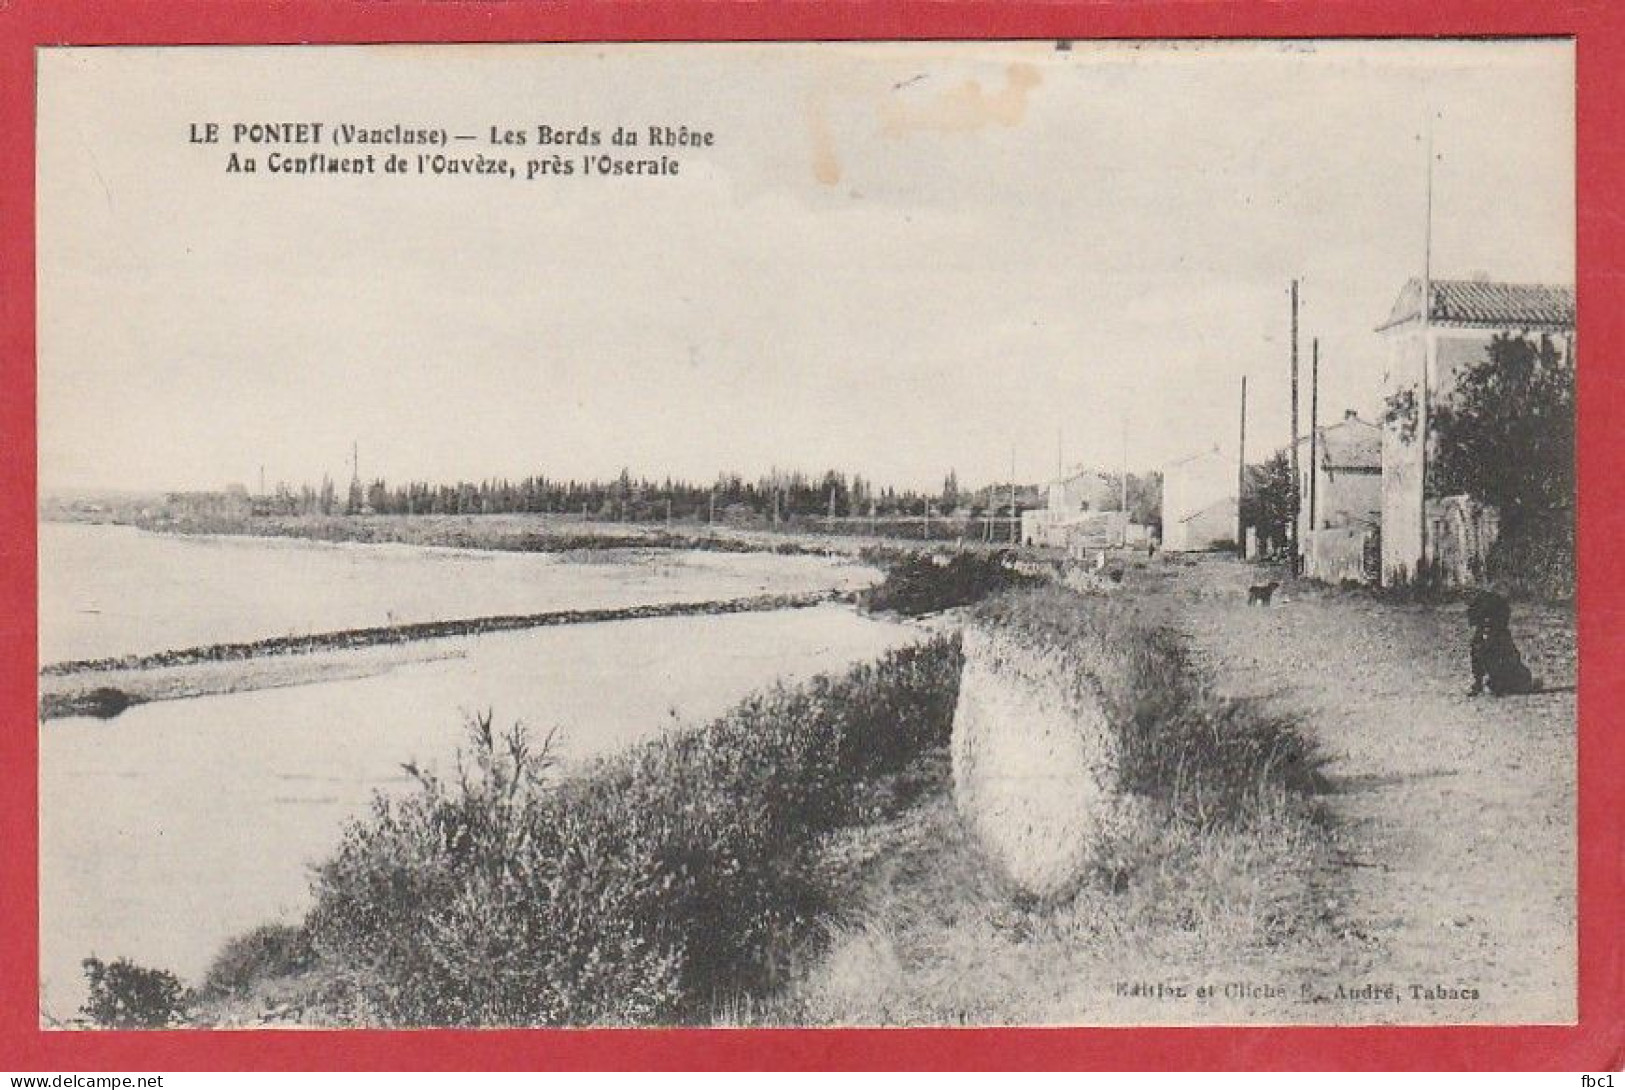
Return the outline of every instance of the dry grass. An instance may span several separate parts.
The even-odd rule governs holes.
[[[913,767],[923,786],[921,801],[885,823],[838,832],[825,847],[826,873],[843,877],[824,950],[775,1001],[751,1013],[757,1023],[855,1025],[1065,1024],[1218,1021],[1292,1016],[1298,986],[1284,983],[1322,960],[1336,938],[1319,882],[1334,846],[1316,799],[1318,757],[1290,722],[1254,704],[1216,696],[1172,634],[1133,610],[1049,590],[998,600],[981,617],[1040,644],[1111,649],[1096,665],[1124,746],[1119,789],[1141,801],[1108,867],[1096,867],[1062,896],[1036,897],[1013,886],[970,834],[953,805],[947,755],[931,754]],[[1161,982],[1189,988],[1186,999],[1145,998],[1132,989]],[[1227,983],[1268,979],[1274,994],[1223,993]],[[1215,993],[1199,999],[1194,989],[1205,984]]]
[[[1205,832],[1181,825],[1144,826],[1134,871],[1118,884],[1092,883],[1059,902],[1033,899],[1012,888],[966,834],[948,795],[945,757],[935,755],[936,790],[906,813],[884,825],[842,833],[827,848],[831,867],[849,866],[842,911],[829,922],[825,949],[781,995],[734,1020],[747,1024],[814,1025],[932,1025],[1099,1024],[1145,1021],[1240,1020],[1286,1006],[1243,999],[1193,1006],[1141,1003],[1117,993],[1120,982],[1244,980],[1264,969],[1277,978],[1283,966],[1308,965],[1326,944],[1329,926],[1312,880],[1329,851],[1323,831],[1301,811],[1262,812],[1249,828]]]

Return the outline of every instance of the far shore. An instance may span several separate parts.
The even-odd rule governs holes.
[[[615,521],[552,513],[463,515],[337,514],[330,515],[144,514],[131,511],[92,516],[46,512],[46,521],[125,525],[158,533],[300,539],[338,543],[396,544],[489,551],[592,555],[618,550],[689,550],[736,553],[767,553],[855,558],[866,551],[877,549],[916,549],[949,546],[961,549],[1009,549],[1010,541],[987,542],[948,519],[910,526],[898,533],[893,520],[881,519],[874,533],[829,533],[805,518],[776,527],[760,523]]]

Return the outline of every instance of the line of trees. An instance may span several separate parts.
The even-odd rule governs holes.
[[[534,475],[517,480],[501,478],[443,484],[415,481],[393,485],[382,479],[353,483],[343,497],[326,476],[318,487],[281,485],[253,501],[257,514],[286,515],[379,513],[410,515],[536,513],[572,514],[608,520],[647,521],[670,518],[702,521],[781,520],[833,515],[837,517],[889,517],[1009,514],[1009,485],[995,485],[975,491],[963,489],[952,471],[937,492],[881,486],[859,475],[830,470],[815,475],[798,471],[776,472],[749,481],[739,474],[722,474],[712,483],[636,477],[624,469],[615,479],[582,481]],[[1032,506],[1033,489],[1019,489],[1017,506]]]

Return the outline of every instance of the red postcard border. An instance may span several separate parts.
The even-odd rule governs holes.
[[[1612,465],[1625,402],[1625,370],[1612,357],[1625,346],[1625,311],[1620,295],[1625,219],[1617,181],[1625,174],[1625,5],[1598,0],[1185,0],[1059,0],[855,2],[624,0],[398,0],[0,0],[0,711],[0,845],[0,1068],[16,1070],[897,1069],[1492,1069],[1619,1070],[1625,1062],[1625,780],[1625,625],[1621,624],[1625,557],[1610,546],[1625,537],[1625,478]],[[1579,323],[1588,363],[1580,375],[1579,441],[1580,849],[1580,1022],[1575,1026],[1346,1028],[1312,1027],[828,1030],[42,1032],[37,1026],[37,818],[34,230],[34,49],[46,45],[566,41],[820,40],[888,38],[1395,37],[1573,36],[1577,39]]]

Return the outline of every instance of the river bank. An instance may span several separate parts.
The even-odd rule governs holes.
[[[317,905],[301,926],[250,935],[224,952],[209,976],[220,985],[188,1017],[213,1025],[978,1024],[1159,1020],[1135,987],[1173,972],[1209,971],[1240,986],[1288,948],[1305,958],[1328,937],[1310,884],[1331,843],[1313,802],[1316,758],[1286,719],[1212,697],[1155,620],[1124,612],[1126,595],[1026,585],[971,610],[970,623],[1003,631],[1041,657],[977,685],[1021,685],[1040,660],[1062,664],[1083,639],[1106,658],[1075,662],[1114,688],[1110,747],[1128,753],[1111,789],[1135,795],[1131,822],[1058,893],[1034,897],[967,824],[948,759],[970,702],[991,709],[989,691],[969,695],[959,635],[846,675],[753,696],[719,719],[587,772],[585,780],[539,778],[518,796],[472,784],[425,783],[416,803],[353,831],[344,850],[321,867]],[[534,875],[551,893],[488,885],[478,865],[420,850],[412,830],[505,796],[498,825],[518,823],[491,843],[506,875]],[[1162,1021],[1268,1016],[1299,1000],[1247,991],[1190,1009],[1162,1006]],[[624,950],[636,973],[579,976],[537,968],[580,965],[584,951]],[[611,908],[588,927],[558,928],[556,894],[563,880],[570,893]],[[474,919],[496,919],[533,953],[492,963]],[[554,844],[544,814],[585,805],[592,814],[572,824],[591,844]],[[533,783],[490,755],[470,763],[502,783]],[[409,895],[378,883],[402,864],[412,871]],[[473,999],[458,967],[466,956],[482,965]],[[518,858],[501,844],[526,844]]]
[[[308,867],[329,853],[347,821],[367,813],[373,793],[404,790],[403,763],[450,770],[464,719],[487,708],[556,735],[556,751],[571,767],[720,711],[749,691],[863,661],[922,637],[917,629],[863,616],[842,599],[881,578],[874,568],[840,558],[644,549],[543,555],[404,545],[157,534],[121,526],[45,524],[40,527],[41,697],[39,748],[42,1012],[69,1019],[84,995],[80,961],[90,955],[162,966],[195,983],[224,939],[260,923],[297,917],[309,900]],[[122,709],[114,721],[86,715]]]
[[[330,658],[365,667],[369,658],[435,650],[443,656],[426,661],[392,661],[378,672],[132,706],[115,720],[60,718],[40,728],[41,943],[47,1010],[70,1017],[81,997],[80,959],[93,954],[163,967],[195,985],[225,941],[258,925],[299,920],[310,904],[310,867],[330,855],[348,822],[368,815],[375,792],[392,798],[410,789],[405,763],[454,778],[463,722],[485,710],[554,738],[553,753],[565,773],[674,729],[710,721],[751,692],[864,662],[924,638],[925,630],[863,617],[842,603],[800,609],[647,619],[530,629],[346,652],[249,660],[224,666],[278,669]]]

